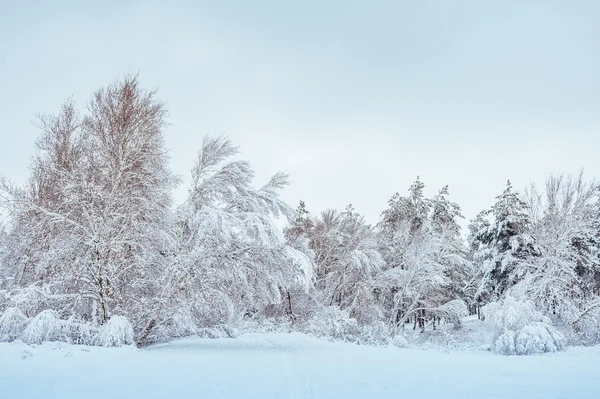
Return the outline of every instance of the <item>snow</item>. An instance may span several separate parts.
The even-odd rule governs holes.
[[[331,343],[296,333],[247,334],[235,339],[185,339],[140,350],[131,347],[109,348],[68,345],[63,343],[45,343],[41,345],[26,345],[18,341],[0,344],[0,398],[104,398],[262,398],[345,398],[462,398],[544,398],[599,398],[600,347],[574,347],[562,352],[530,356],[500,356],[487,351],[444,351],[361,346],[347,343]]]

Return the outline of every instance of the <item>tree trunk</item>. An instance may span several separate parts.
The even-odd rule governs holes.
[[[152,319],[142,333],[139,340],[138,339],[137,346],[138,348],[142,348],[146,343],[152,331],[155,327],[157,323],[156,319]]]
[[[295,321],[295,317],[293,313],[291,295],[288,289],[287,293],[288,305],[288,314],[290,318],[291,324],[293,325]]]

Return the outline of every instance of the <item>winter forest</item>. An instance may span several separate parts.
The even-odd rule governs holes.
[[[559,351],[570,345],[590,345],[600,342],[600,185],[583,175],[550,174],[543,187],[498,187],[498,197],[468,223],[468,231],[461,231],[461,207],[451,200],[451,187],[441,187],[431,198],[424,195],[425,183],[418,178],[408,187],[389,187],[391,196],[376,225],[369,225],[351,204],[344,209],[313,210],[310,203],[286,204],[279,196],[289,183],[287,174],[275,172],[268,182],[254,182],[252,165],[239,158],[239,148],[225,137],[205,137],[191,173],[192,180],[185,203],[175,204],[171,194],[181,179],[171,172],[164,138],[167,133],[167,110],[156,91],[143,89],[136,76],[129,76],[95,92],[83,107],[67,101],[56,113],[39,117],[40,132],[27,183],[21,186],[2,178],[0,192],[4,221],[0,239],[0,341],[35,343],[53,341],[102,346],[136,345],[140,347],[189,336],[234,337],[242,330],[296,331],[326,339],[369,345],[407,345],[407,337],[438,332],[459,337],[463,321],[468,315],[483,321],[495,332],[488,348],[497,354],[529,354]]]

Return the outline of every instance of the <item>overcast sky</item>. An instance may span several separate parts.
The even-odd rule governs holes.
[[[448,183],[452,199],[460,204],[467,219],[491,205],[510,178],[518,189],[533,181],[540,182],[553,171],[575,172],[583,167],[589,177],[600,176],[600,1],[592,1],[330,1],[138,1],[43,1],[37,2],[0,0],[0,173],[23,183],[38,132],[33,123],[35,114],[55,112],[70,95],[82,106],[92,91],[128,73],[139,73],[142,86],[159,88],[159,97],[167,103],[171,124],[166,133],[174,170],[187,182],[175,194],[179,202],[185,197],[190,169],[204,134],[228,134],[257,171],[257,185],[278,169],[288,171],[293,182],[283,195],[293,205],[302,198],[313,213],[329,207],[341,208],[350,203],[374,223],[394,191],[404,193],[419,174],[429,195]]]

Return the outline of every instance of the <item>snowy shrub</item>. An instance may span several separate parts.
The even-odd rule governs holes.
[[[91,345],[93,342],[93,338],[97,333],[97,329],[79,319],[72,315],[67,321],[63,323],[63,329],[64,335],[67,339],[68,343],[83,345]]]
[[[204,338],[216,339],[217,338],[235,338],[239,335],[236,330],[226,325],[219,325],[211,327],[198,329],[197,334],[199,337]]]
[[[27,325],[28,321],[27,317],[22,312],[19,308],[12,307],[5,310],[0,317],[0,342],[10,342],[21,337],[22,334]]]
[[[592,301],[584,311],[580,314],[578,316],[574,322],[571,322],[571,337],[572,341],[578,344],[591,345],[600,342],[600,297],[599,299]]]
[[[358,337],[357,343],[367,345],[384,345],[389,343],[390,337],[389,331],[386,325],[382,322],[379,321],[372,324],[363,326],[360,329],[360,333]]]
[[[408,342],[405,337],[399,334],[392,337],[391,342],[391,344],[395,346],[401,348],[405,348],[409,346]]]
[[[486,322],[492,324],[496,330],[491,347],[493,352],[505,355],[524,355],[558,351],[565,348],[565,339],[552,325],[551,320],[537,311],[531,301],[519,301],[509,296],[501,301],[489,304],[482,309]]]
[[[63,331],[63,321],[59,319],[59,316],[57,312],[53,310],[44,310],[32,319],[23,332],[21,339],[28,344],[40,344],[45,341],[59,341],[66,340]]]
[[[170,324],[171,331],[171,336],[176,337],[184,337],[196,334],[198,329],[195,323],[194,318],[188,311],[183,310],[183,311],[178,312],[174,315]]]
[[[50,307],[47,300],[43,295],[38,287],[32,285],[26,288],[18,289],[11,293],[10,302],[15,306],[20,308],[27,315],[37,314]]]
[[[466,302],[460,299],[455,299],[457,300],[452,300],[442,305],[437,309],[435,313],[440,317],[452,322],[456,328],[460,328],[461,324],[461,318],[468,316],[469,314],[468,308]]]
[[[359,332],[359,327],[357,321],[349,316],[349,313],[336,307],[324,307],[319,313],[310,318],[302,330],[307,333],[315,336],[339,340],[350,341],[354,342]]]
[[[107,323],[101,326],[98,333],[95,337],[93,341],[95,345],[107,347],[119,347],[125,345],[132,345],[134,342],[134,337],[133,328],[130,322],[124,316],[112,316]]]

